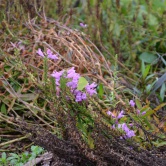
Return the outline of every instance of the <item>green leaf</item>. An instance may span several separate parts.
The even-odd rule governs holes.
[[[154,93],[157,89],[165,83],[166,79],[166,73],[162,75],[155,84],[153,88],[153,90],[150,94],[150,95]]]
[[[148,75],[145,80],[146,81],[147,81],[155,76],[154,72],[153,74]]]
[[[164,100],[166,89],[165,83],[163,83],[160,90],[160,96],[162,101],[164,101]]]
[[[5,104],[3,103],[1,107],[1,113],[5,114],[6,116],[7,114],[7,110]]]
[[[6,159],[6,153],[4,152],[3,151],[2,155],[1,155],[3,159]]]
[[[97,90],[98,92],[99,97],[102,98],[103,97],[104,91],[103,84],[100,83],[98,86]]]
[[[14,153],[10,153],[10,155],[14,158],[18,158],[19,159],[20,158],[19,155],[18,155]]]
[[[155,111],[154,110],[151,110],[147,111],[145,115],[141,116],[143,117],[146,117],[151,115],[155,113]]]
[[[90,148],[90,149],[94,149],[94,141],[92,137],[91,138],[90,133],[88,133],[88,144]]]
[[[62,77],[60,80],[60,89],[65,90],[66,88],[67,79],[66,79]]]
[[[163,107],[166,106],[166,103],[161,103],[161,104],[157,106],[154,110],[154,111],[158,111],[159,110]]]
[[[114,27],[114,31],[113,31],[115,36],[119,37],[120,35],[121,29],[119,24],[115,23]]]
[[[17,159],[12,159],[10,162],[11,165],[16,165],[17,161],[18,163]]]
[[[149,72],[151,66],[149,65],[147,65],[144,71],[143,75],[143,79],[145,79]]]
[[[152,129],[152,127],[150,123],[149,124],[149,120],[146,119],[148,118],[144,118],[144,123],[150,128],[148,129]]]
[[[145,52],[143,52],[139,57],[140,60],[142,60],[147,63],[151,63],[149,64],[156,62],[156,61],[158,57],[157,55],[151,53]]]
[[[77,90],[83,90],[86,86],[88,83],[88,82],[84,77],[80,77],[78,83]]]
[[[166,61],[165,60],[161,55],[161,59],[165,66],[166,66]]]
[[[38,95],[32,93],[28,93],[26,94],[18,94],[19,98],[23,100],[24,101],[31,101],[35,99],[37,99],[37,97]]]
[[[166,145],[166,141],[162,141],[164,142],[156,143],[154,144],[158,147],[165,146]]]
[[[56,93],[56,83],[55,78],[51,77],[50,79],[51,83],[51,88],[54,93]]]
[[[141,64],[141,68],[142,76],[145,71],[145,66],[144,61],[143,59]]]
[[[140,101],[137,99],[135,100],[137,108],[141,110],[142,109],[142,105]]]
[[[156,26],[157,28],[158,22],[158,21],[156,17],[154,15],[150,14],[149,17],[149,25],[152,26]]]

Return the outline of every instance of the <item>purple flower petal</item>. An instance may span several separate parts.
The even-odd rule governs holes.
[[[124,113],[124,111],[122,110],[117,117],[117,119],[119,119],[125,116],[123,115]]]
[[[140,114],[144,115],[146,114],[146,111],[145,111]]]
[[[87,26],[88,25],[81,22],[80,25],[81,27],[86,28]]]
[[[111,111],[107,111],[107,115],[110,116],[111,115]]]
[[[41,52],[41,48],[39,48],[37,52],[38,55],[42,57],[44,57],[44,55],[42,51]]]
[[[60,59],[59,58],[58,59],[57,54],[53,54],[53,52],[49,49],[47,49],[47,54],[49,59],[56,60]]]
[[[112,118],[115,118],[114,114],[110,111],[107,111],[107,115],[110,116],[110,114]]]
[[[127,138],[130,138],[135,136],[135,134],[133,130],[129,130],[126,134]]]
[[[91,83],[93,84],[88,84],[85,88],[86,92],[89,93],[90,96],[94,95],[92,94],[97,94],[96,89],[93,88],[96,88],[97,84],[95,83]]]
[[[54,77],[56,81],[56,85],[59,86],[61,84],[59,82],[62,75],[64,71],[63,70],[58,72],[56,71],[55,71],[50,75],[53,77]]]
[[[86,100],[87,98],[86,93],[82,93],[82,100]]]
[[[131,99],[129,103],[131,107],[134,107],[135,106],[135,102],[132,100]]]
[[[73,66],[72,68],[68,69],[67,74],[72,73],[70,72],[75,72],[75,70]]]
[[[60,79],[60,78],[62,75],[64,71],[63,70],[58,72],[56,71],[55,71],[50,75],[56,79]]]
[[[114,125],[113,123],[112,128],[115,129],[115,124]]]
[[[126,133],[125,138],[130,138],[134,136],[135,136],[135,134],[133,130],[130,130],[126,124],[127,123],[122,123],[124,124],[118,124],[118,128],[120,129],[120,128]]]

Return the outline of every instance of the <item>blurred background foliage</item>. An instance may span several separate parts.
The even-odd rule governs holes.
[[[84,31],[92,37],[100,48],[102,43],[102,45],[107,48],[112,55],[118,54],[119,59],[126,62],[126,65],[132,68],[132,62],[136,63],[135,60],[141,59],[148,63],[156,63],[158,56],[156,53],[157,52],[161,55],[166,52],[166,29],[165,31],[166,23],[166,10],[165,8],[166,4],[166,0],[155,0],[151,1],[147,0],[86,0],[88,1],[80,0],[67,0],[69,1],[62,0],[55,3],[51,0],[47,0],[45,6],[48,16],[52,17],[64,22],[68,21],[69,17],[71,21],[67,23],[73,27],[73,25],[76,29],[80,29],[79,25],[80,21],[86,23],[88,26]],[[162,62],[160,65],[163,66]]]

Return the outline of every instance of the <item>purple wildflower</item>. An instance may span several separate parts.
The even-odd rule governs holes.
[[[59,86],[61,84],[59,82],[62,75],[64,71],[63,70],[58,72],[56,71],[55,71],[50,75],[56,79],[56,85]]]
[[[126,133],[125,137],[127,138],[131,138],[131,137],[135,136],[135,134],[133,130],[130,130],[126,124],[127,123],[122,123],[124,124],[118,124],[118,128],[120,128]]]
[[[115,116],[111,111],[107,111],[107,115],[110,116],[110,114],[112,118],[115,118]]]
[[[146,111],[145,111],[140,114],[144,115],[146,114]]]
[[[112,128],[115,129],[115,124],[114,125],[113,123]]]
[[[138,116],[140,114],[140,110],[136,109],[138,110],[136,112]]]
[[[58,59],[57,54],[53,54],[53,52],[49,49],[47,49],[47,54],[49,59],[56,60],[60,59],[59,58]]]
[[[84,92],[77,90],[78,83],[80,76],[77,72],[76,74],[74,67],[73,67],[68,70],[67,71],[67,75],[64,77],[71,80],[65,84],[70,88],[71,94],[72,92],[75,97],[75,101],[78,102],[80,102],[87,99],[87,93],[89,93],[89,95],[92,95],[96,93],[96,89],[95,88],[97,85],[94,83],[90,84],[90,85],[88,84],[85,89],[86,89],[86,92]],[[62,74],[63,76],[64,71],[63,70],[58,72],[56,71],[55,71],[50,75],[55,78],[57,87],[56,86],[57,90],[58,95],[60,91],[59,85],[60,86],[59,80],[60,81]],[[53,53],[49,51],[51,50],[47,50],[47,55],[51,54]]]
[[[127,138],[130,138],[135,136],[135,134],[133,130],[129,130],[126,134]]]
[[[66,78],[72,78],[72,81],[68,82],[67,85],[69,87],[73,89],[76,89],[77,87],[80,76],[77,72],[76,74],[74,67],[73,67],[67,71],[67,75]]]
[[[78,102],[82,101],[82,97],[81,92],[78,92],[76,96],[76,102]]]
[[[72,78],[74,79],[66,84],[66,85],[72,89],[76,89],[78,84],[78,79],[76,78]]]
[[[75,72],[75,70],[73,66],[72,68],[68,69],[67,74],[72,73],[70,72]]]
[[[87,94],[88,92],[91,97],[93,94],[97,94],[95,87],[96,89],[97,84],[93,83],[91,84],[87,83],[89,84],[85,87]]]
[[[127,134],[129,131],[129,129],[127,125],[125,124],[127,123],[123,123],[121,127]]]
[[[82,93],[82,100],[86,100],[86,98],[87,100],[86,93]]]
[[[134,107],[135,106],[135,102],[132,100],[131,99],[129,103],[131,107]]]
[[[78,90],[76,90],[75,89],[74,94],[76,98],[76,102],[79,102],[87,99],[86,94],[87,93],[84,93]]]
[[[124,111],[122,110],[117,117],[117,119],[122,119],[120,118],[124,117],[123,113],[124,115]]]
[[[14,43],[10,42],[13,47],[13,48],[17,48],[17,45]]]
[[[88,25],[81,22],[80,25],[81,27],[86,28],[87,26]]]
[[[107,111],[107,115],[110,116],[111,115],[111,111]]]
[[[44,57],[44,55],[42,51],[41,52],[41,48],[39,48],[37,52],[38,55],[42,57]]]

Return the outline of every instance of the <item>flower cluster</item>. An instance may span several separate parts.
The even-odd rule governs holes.
[[[135,136],[135,134],[133,130],[130,130],[126,124],[127,123],[122,123],[124,124],[118,124],[118,129],[122,129],[125,133],[124,139],[125,138],[130,138]]]
[[[123,139],[127,139],[135,136],[135,135],[134,131],[129,129],[129,128],[126,123],[119,124],[118,122],[119,120],[120,119],[125,116],[124,113],[123,109],[116,117],[111,111],[107,111],[107,115],[112,117],[115,121],[115,122],[112,126],[112,127],[114,130],[117,126],[117,128],[122,130],[125,134],[122,139],[125,138]],[[136,112],[137,117],[138,116],[141,116],[147,113],[145,112],[147,111],[143,111],[143,112],[138,109],[135,110],[135,105],[137,104],[133,101],[135,100],[130,100],[129,103],[130,106],[133,107]],[[133,125],[131,122],[130,124],[128,124],[131,128]]]
[[[56,92],[58,96],[60,91],[59,85],[60,87],[60,81],[62,74],[63,76],[64,71],[63,70],[59,72],[55,71],[50,75],[53,77],[54,77],[56,82],[55,81],[56,87]]]
[[[123,116],[124,118],[124,111],[123,110],[117,115],[119,116],[115,116],[111,111],[107,111],[107,115],[111,116],[110,115],[112,116],[112,118],[116,119],[117,122],[119,118],[120,120]]]
[[[142,115],[146,114],[146,111],[143,111],[141,114],[140,110],[137,109],[136,111],[137,115]],[[131,107],[135,107],[135,102],[132,100],[131,99],[129,103]]]
[[[135,136],[135,134],[133,130],[131,130],[128,128],[126,123],[120,124],[118,124],[118,120],[125,116],[124,113],[123,109],[116,117],[111,111],[107,111],[107,115],[111,116],[109,115],[111,115],[114,120],[115,118],[115,124],[111,127],[114,129],[115,129],[115,125],[117,125],[118,129],[122,129],[125,133],[124,139],[125,137],[125,139],[130,138],[134,136]]]
[[[70,88],[70,91],[74,94],[75,98],[76,103],[77,102],[80,102],[87,99],[87,94],[91,96],[97,93],[95,88],[96,88],[97,85],[94,83],[90,84],[88,83],[85,87],[85,91],[83,92],[79,90],[77,90],[78,82],[79,82],[80,74],[76,73],[74,67],[70,68],[72,69],[67,70],[65,78],[67,78],[69,80],[66,85],[66,86]],[[59,95],[60,87],[59,89],[60,84],[59,82],[64,72],[64,70],[58,72],[56,71],[55,71],[50,75],[55,78],[56,82],[56,85],[57,95]]]
[[[47,58],[57,61],[55,60],[58,60],[58,58],[57,54],[53,54],[53,52],[49,49],[47,47],[47,53],[46,51]],[[41,48],[40,47],[37,51],[37,54],[40,56],[44,58],[46,56],[43,54],[46,54],[42,52]]]

